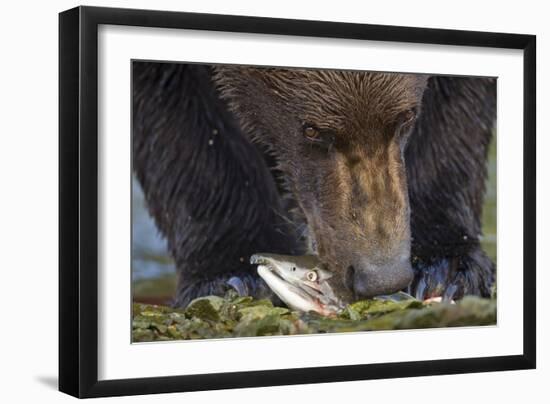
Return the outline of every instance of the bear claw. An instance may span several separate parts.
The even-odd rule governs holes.
[[[229,280],[227,280],[226,284],[235,290],[241,297],[243,296],[247,296],[249,295],[249,291],[247,286],[245,282],[243,282],[240,278],[236,276],[232,276]]]

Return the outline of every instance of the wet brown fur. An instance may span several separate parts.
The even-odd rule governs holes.
[[[227,100],[246,132],[275,149],[279,167],[285,175],[309,226],[315,252],[333,267],[342,272],[349,266],[366,257],[372,265],[392,264],[394,257],[408,260],[410,249],[410,235],[408,193],[402,152],[406,142],[399,126],[401,117],[410,110],[419,111],[427,77],[420,75],[392,74],[346,71],[225,67],[217,68],[216,79],[223,97]],[[304,125],[310,125],[322,130],[329,130],[335,137],[334,148],[329,153],[310,151],[301,131]],[[263,113],[259,114],[257,105],[262,105]],[[271,100],[264,99],[267,93]]]
[[[178,290],[173,304],[183,307],[196,296],[225,293],[228,279],[238,279],[250,295],[261,297],[269,293],[247,261],[250,255],[262,251],[289,254],[304,253],[304,236],[310,240],[310,248],[343,275],[348,264],[367,264],[378,268],[381,291],[401,286],[386,269],[409,260],[417,276],[407,289],[421,298],[437,294],[458,297],[468,293],[487,296],[494,279],[495,267],[479,246],[480,220],[486,172],[485,161],[496,113],[496,81],[492,79],[341,71],[133,62],[133,87],[134,169],[145,192],[148,207],[162,234],[166,236],[178,270]],[[310,126],[331,138],[330,148],[321,148],[304,138],[304,128]],[[406,123],[412,112],[416,120]]]

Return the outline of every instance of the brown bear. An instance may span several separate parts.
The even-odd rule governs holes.
[[[480,248],[480,219],[485,188],[487,154],[496,116],[496,79],[486,78],[348,71],[140,62],[133,62],[133,168],[144,190],[149,210],[167,241],[179,275],[174,305],[183,306],[197,296],[225,293],[228,287],[259,298],[271,294],[248,260],[256,251],[289,254],[315,253],[326,263],[357,298],[386,294],[405,289],[419,298],[435,297],[459,298],[466,294],[488,296],[495,277],[495,265]]]

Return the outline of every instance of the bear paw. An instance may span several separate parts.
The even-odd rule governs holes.
[[[234,290],[241,296],[251,296],[257,299],[267,298],[273,300],[275,299],[273,294],[264,282],[258,277],[248,273],[239,273],[237,274],[221,274],[215,277],[204,279],[191,279],[188,277],[181,277],[175,299],[171,304],[175,307],[185,308],[192,300],[199,297],[213,295],[223,297],[230,290]]]
[[[439,297],[446,301],[461,298],[466,295],[474,295],[484,297],[490,297],[495,275],[495,265],[479,247],[465,256],[443,258],[432,260],[428,263],[418,259],[413,264],[415,271],[415,277],[407,291],[420,300],[431,299]]]

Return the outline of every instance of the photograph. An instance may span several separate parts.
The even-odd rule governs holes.
[[[255,337],[497,325],[497,77],[444,74],[227,64],[203,64],[194,62],[134,59],[130,61],[131,103],[131,342],[138,342]]]
[[[483,26],[459,27],[452,24],[407,24],[397,19],[347,22],[331,14],[321,18],[308,9],[305,15],[270,17],[242,14],[78,6],[59,13],[59,129],[59,216],[58,337],[59,391],[81,398],[219,390],[221,399],[232,401],[230,389],[242,389],[235,398],[254,387],[312,385],[320,393],[323,384],[369,380],[369,398],[387,400],[391,382],[380,379],[401,379],[418,399],[434,384],[417,384],[426,376],[457,375],[435,395],[444,396],[464,374],[536,369],[537,365],[537,245],[536,36],[523,26],[513,31],[485,16]],[[478,390],[492,396],[502,383],[491,388],[476,375]],[[351,393],[340,390],[330,401]]]

